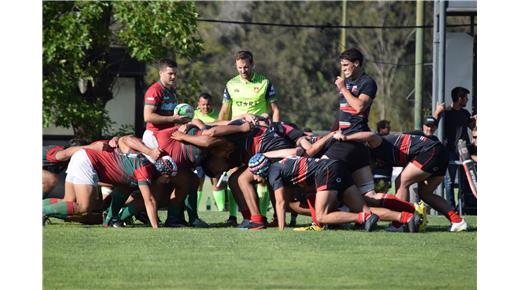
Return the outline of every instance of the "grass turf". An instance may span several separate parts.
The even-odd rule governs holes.
[[[54,224],[45,226],[43,233],[43,289],[320,289],[476,289],[476,216],[465,217],[471,226],[471,231],[460,233],[447,233],[449,222],[442,216],[431,216],[427,233],[416,234],[384,232],[385,222],[381,222],[376,231],[371,233],[356,230],[331,230],[320,232],[295,232],[289,227],[283,233],[273,228],[260,231],[242,231],[235,228],[223,228],[221,222],[227,218],[227,212],[201,211],[199,216],[215,227],[207,229],[179,228],[162,228],[155,230],[137,225],[123,229],[106,228],[69,223],[62,223],[53,218]],[[310,218],[298,216],[298,224],[310,223]],[[164,221],[165,212],[160,211],[160,216]]]

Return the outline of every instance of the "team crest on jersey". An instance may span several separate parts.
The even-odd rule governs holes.
[[[255,93],[258,93],[260,89],[259,87],[254,87],[254,89],[253,89]]]
[[[236,93],[240,92],[239,91],[239,89],[235,88],[234,91]]]
[[[358,85],[354,85],[353,87],[352,85],[352,92],[355,93],[359,92],[359,90],[357,86]]]
[[[336,182],[339,183],[341,183],[342,179],[341,181],[341,178],[337,177],[339,178],[336,178]]]

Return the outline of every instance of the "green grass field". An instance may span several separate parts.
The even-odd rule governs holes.
[[[376,231],[371,233],[351,230],[329,230],[321,232],[294,232],[290,227],[283,232],[273,228],[260,231],[242,231],[235,228],[223,228],[221,223],[227,218],[227,212],[202,211],[199,216],[215,227],[207,229],[179,228],[162,228],[155,230],[138,225],[122,229],[66,223],[53,219],[53,224],[45,226],[43,230],[43,289],[476,289],[477,234],[476,229],[477,218],[473,216],[465,217],[471,227],[470,231],[461,233],[447,233],[449,222],[443,217],[431,216],[427,233],[416,234],[384,232],[385,222],[380,222]],[[310,223],[310,218],[298,216],[298,224]],[[163,221],[166,213],[160,211],[160,215]]]

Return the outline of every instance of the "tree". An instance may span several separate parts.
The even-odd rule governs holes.
[[[413,79],[413,66],[399,66],[406,56],[412,56],[410,63],[413,63],[414,41],[415,29],[373,29],[369,30],[351,29],[348,36],[353,40],[353,44],[362,50],[367,60],[365,64],[368,73],[374,77],[378,86],[378,91],[370,118],[372,124],[383,119],[389,119],[394,124],[399,124],[401,130],[412,125],[414,111],[410,109],[410,102],[406,98],[413,88],[414,84]],[[415,2],[397,2],[389,1],[387,2],[360,2],[350,3],[347,12],[349,16],[354,15],[356,17],[347,17],[349,25],[378,25],[382,26],[415,25]],[[399,129],[395,125],[393,129]]]
[[[72,1],[68,2],[43,2],[43,126],[55,125],[73,128],[76,137],[91,139],[101,136],[102,130],[110,126],[111,122],[104,107],[113,96],[111,89],[116,77],[111,71],[119,64],[110,62],[108,55],[112,47],[123,47],[127,49],[130,56],[138,61],[151,62],[166,56],[191,59],[202,53],[202,41],[198,34],[196,22],[197,15],[194,2],[141,2],[125,2]]]

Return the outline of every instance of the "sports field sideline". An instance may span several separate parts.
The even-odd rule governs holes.
[[[156,230],[140,226],[139,222],[133,227],[118,229],[67,223],[52,218],[53,224],[43,228],[43,289],[475,289],[477,280],[477,216],[464,216],[470,225],[469,232],[447,233],[448,223],[443,216],[430,216],[427,233],[390,233],[383,231],[387,223],[381,222],[373,233],[356,230],[330,230],[319,232],[294,232],[290,228],[281,233],[275,228],[259,231],[242,231],[235,228],[221,228],[228,212],[201,211],[200,216],[215,228],[204,229],[184,228],[160,228]],[[312,222],[309,217],[298,216],[298,226]],[[162,210],[159,215],[164,219],[166,214]]]

